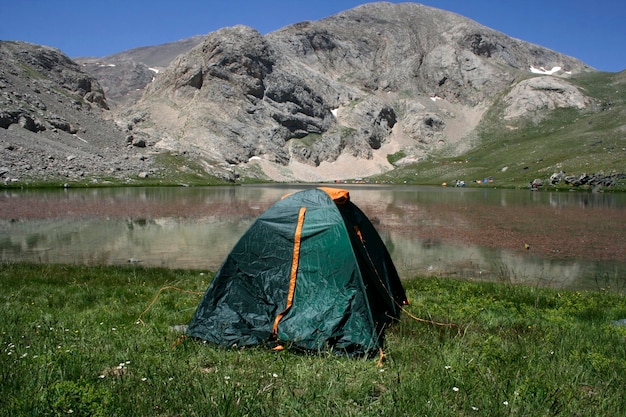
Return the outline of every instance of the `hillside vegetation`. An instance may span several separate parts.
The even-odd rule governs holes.
[[[388,174],[374,177],[373,181],[383,181],[428,184],[440,184],[444,181],[453,186],[455,180],[463,180],[469,185],[485,179],[493,179],[488,185],[504,187],[525,187],[536,178],[546,182],[553,173],[563,172],[567,175],[579,176],[592,173],[617,176],[619,185],[612,189],[626,189],[626,179],[618,174],[626,173],[626,127],[623,122],[626,118],[626,71],[619,73],[587,73],[571,78],[570,82],[578,86],[585,94],[594,99],[593,104],[589,109],[557,109],[543,115],[543,119],[537,122],[527,119],[510,122],[502,119],[502,102],[497,102],[482,121],[478,129],[479,140],[473,149],[459,156],[447,157],[444,151],[422,162],[398,168]],[[568,187],[562,180],[557,186]]]

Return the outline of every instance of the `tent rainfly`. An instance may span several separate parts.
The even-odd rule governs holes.
[[[331,349],[337,353],[354,354],[370,354],[382,348],[385,329],[399,318],[402,305],[407,304],[406,296],[395,267],[382,240],[367,217],[350,199],[349,192],[341,189],[321,187],[300,191],[284,197],[263,213],[242,236],[223,263],[200,302],[187,329],[188,336],[229,347],[264,345],[279,348],[286,345],[308,350]]]

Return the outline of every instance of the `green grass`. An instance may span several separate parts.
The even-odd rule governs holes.
[[[0,416],[180,416],[299,416],[392,416],[396,415],[473,416],[621,415],[626,403],[626,327],[611,322],[626,318],[625,293],[562,291],[497,283],[480,283],[447,279],[415,278],[404,283],[411,302],[408,311],[417,318],[456,325],[448,327],[419,321],[404,313],[400,322],[387,333],[384,365],[378,368],[374,359],[340,357],[324,352],[305,354],[290,351],[274,352],[259,348],[225,349],[183,338],[171,326],[188,323],[213,274],[196,271],[133,267],[96,267],[51,265],[5,264],[0,267]]]

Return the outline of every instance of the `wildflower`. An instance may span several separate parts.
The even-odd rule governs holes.
[[[508,401],[504,401],[503,404],[503,405],[508,406],[509,404],[509,402]]]
[[[20,358],[22,359],[26,357],[27,357],[28,353],[25,353],[21,355]]]
[[[443,368],[445,368],[447,370],[451,369],[451,366],[447,365]]]
[[[272,377],[275,378],[279,377],[278,376],[276,373],[272,373]]]
[[[451,389],[455,392],[458,392],[459,390],[459,388],[455,386],[456,387],[454,387]]]
[[[478,408],[474,406],[471,407],[473,411],[478,411]]]
[[[228,375],[224,376],[225,381],[226,380],[230,380],[230,376],[226,376]]]
[[[106,376],[103,374],[99,375],[100,380],[101,379],[104,379]]]
[[[142,377],[144,378],[140,378],[142,379],[140,380],[144,382],[148,380],[147,379],[146,377]]]

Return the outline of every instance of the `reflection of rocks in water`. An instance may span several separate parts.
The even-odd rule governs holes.
[[[135,226],[144,227],[155,224],[155,222],[153,219],[139,218],[130,218],[126,220],[126,221],[128,229],[132,230]]]
[[[433,188],[355,186],[350,188],[351,197],[372,221],[388,249],[401,278],[426,277],[445,277],[570,288],[625,290],[624,195],[612,193],[531,193],[526,190],[487,190],[460,188],[442,190]],[[64,262],[94,264],[127,264],[129,259],[141,260],[141,265],[217,270],[238,239],[265,208],[296,189],[291,187],[244,186],[238,187],[177,188],[68,190],[40,193],[8,191],[0,195],[4,199],[0,207],[0,261]]]
[[[483,276],[484,268],[480,263],[470,260],[461,260],[448,265],[447,271],[443,271],[443,275],[451,277],[455,277],[467,279],[481,279],[486,277]]]
[[[422,247],[429,248],[439,247],[442,245],[442,241],[438,239],[430,238],[425,238],[427,239],[421,240]]]
[[[515,284],[523,284],[558,287],[576,287],[589,271],[583,261],[576,262],[542,258],[537,256],[529,256],[527,252],[520,253],[502,249],[487,248],[471,245],[450,243],[434,238],[421,240],[393,234],[385,234],[385,243],[391,250],[392,257],[402,279],[416,276],[433,277],[446,277],[477,280],[483,280]]]

